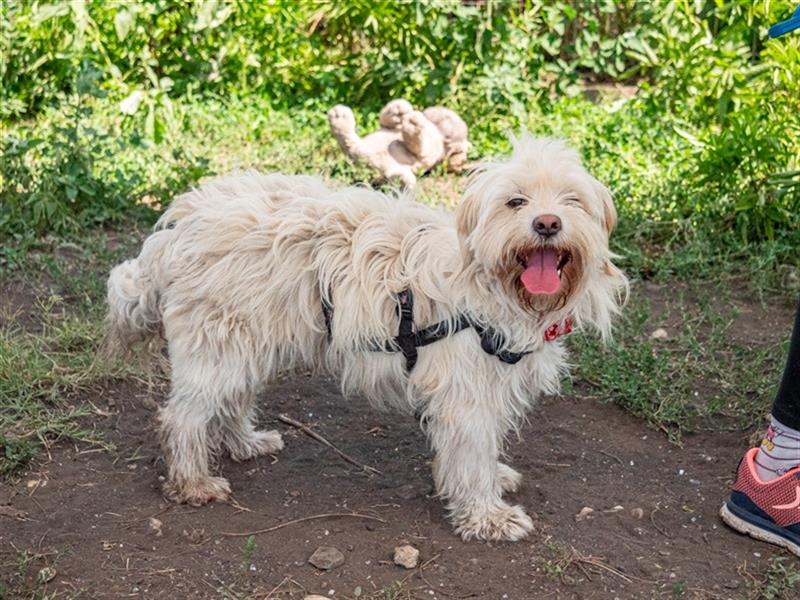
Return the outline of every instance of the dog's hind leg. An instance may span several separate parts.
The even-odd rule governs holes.
[[[173,386],[168,403],[159,411],[160,431],[168,467],[168,480],[164,487],[167,496],[176,501],[199,506],[210,501],[227,499],[231,491],[228,481],[221,477],[211,476],[210,465],[217,442],[213,429],[217,414],[218,402],[213,390],[192,382],[173,380]]]
[[[464,397],[475,391],[463,389],[460,395],[456,386],[450,386],[447,395],[460,396],[461,402],[450,398],[432,399],[427,414],[431,441],[436,454],[433,471],[437,491],[446,501],[451,519],[463,539],[499,540],[516,541],[526,536],[533,528],[533,522],[520,506],[509,505],[501,497],[505,483],[510,484],[515,477],[510,477],[512,470],[499,468],[498,459],[504,430],[496,407],[474,400],[470,403],[464,402]]]
[[[255,411],[252,405],[251,398],[247,398],[241,405],[237,405],[234,414],[228,415],[224,418],[222,429],[223,443],[229,451],[232,460],[239,462],[267,454],[274,454],[283,449],[284,445],[282,438],[279,432],[275,430],[269,431],[260,431],[255,428]]]
[[[502,462],[497,462],[497,482],[503,492],[513,493],[518,491],[521,485],[522,475],[510,466]]]

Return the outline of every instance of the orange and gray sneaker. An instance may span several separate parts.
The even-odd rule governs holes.
[[[729,499],[723,504],[720,513],[724,522],[734,529],[756,539],[777,545],[787,549],[800,557],[800,467],[793,468],[776,479],[766,482],[761,480],[755,471],[755,460],[759,448],[749,450],[739,465],[735,483]]]

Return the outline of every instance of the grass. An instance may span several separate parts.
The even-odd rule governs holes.
[[[601,105],[567,99],[545,116],[535,106],[521,123],[500,114],[488,129],[486,123],[476,130],[476,156],[505,152],[510,148],[504,133],[521,124],[540,134],[564,136],[583,149],[590,168],[615,189],[621,214],[620,227],[611,241],[622,265],[632,278],[685,289],[684,296],[656,308],[636,289],[618,328],[615,342],[607,349],[591,338],[576,339],[578,368],[576,393],[615,402],[678,442],[684,433],[718,427],[748,428],[761,420],[768,407],[783,355],[776,343],[744,343],[731,337],[736,311],[717,299],[717,287],[741,286],[757,299],[794,294],[800,287],[800,272],[791,259],[797,244],[790,232],[767,242],[745,243],[732,234],[714,235],[687,220],[661,221],[649,218],[651,196],[670,178],[670,166],[641,151],[647,147],[619,141],[634,134],[638,126]],[[78,229],[60,236],[24,234],[0,245],[0,282],[26,280],[25,293],[41,300],[32,323],[18,323],[11,315],[0,328],[0,395],[9,399],[0,408],[0,473],[7,477],[23,468],[49,440],[68,438],[99,443],[99,434],[80,425],[93,408],[82,399],[104,381],[130,374],[130,368],[96,360],[96,349],[101,333],[105,277],[111,265],[134,253],[159,211],[158,197],[146,195],[136,199],[137,207],[156,198],[154,209],[114,215],[106,229]],[[114,156],[124,171],[136,171],[145,188],[179,193],[185,184],[174,172],[178,163],[167,165],[173,152],[205,157],[209,174],[250,167],[294,173],[316,172],[342,183],[371,179],[371,171],[348,163],[328,132],[325,112],[304,108],[280,113],[258,98],[218,100],[208,99],[174,103],[176,126],[160,149],[148,144],[127,146]],[[425,203],[455,206],[468,179],[436,171],[420,180],[417,197]],[[134,126],[114,105],[101,99],[89,99],[88,123],[116,139]],[[669,340],[656,342],[648,337],[657,320],[675,320]],[[359,114],[360,131],[377,128],[377,113]],[[603,133],[627,166],[623,168],[598,143]],[[42,124],[58,118],[57,109],[40,116]],[[701,290],[699,299],[687,295],[691,288]],[[160,160],[148,160],[148,152],[158,151]],[[585,110],[588,118],[576,118]]]
[[[792,557],[780,556],[770,559],[768,567],[762,577],[756,577],[742,569],[744,575],[749,576],[751,583],[746,600],[792,600],[800,596],[800,571],[796,566],[796,559]]]
[[[132,375],[135,371],[131,365],[105,358],[97,352],[101,338],[105,273],[110,265],[129,250],[127,244],[117,244],[115,250],[110,250],[108,236],[101,232],[85,236],[81,247],[58,240],[42,240],[32,247],[20,263],[0,274],[0,281],[5,288],[19,290],[21,303],[31,305],[19,309],[34,313],[31,318],[20,319],[20,311],[0,305],[0,354],[0,399],[0,478],[13,478],[45,447],[60,439],[71,439],[93,444],[106,445],[101,434],[88,424],[88,418],[98,409],[92,401],[106,382]]]
[[[757,328],[753,337],[737,334],[748,319],[739,315],[726,287],[713,285],[687,286],[673,282],[652,294],[653,301],[642,290],[643,284],[634,285],[630,303],[624,312],[611,345],[605,347],[595,338],[582,337],[572,341],[577,355],[576,392],[617,404],[662,431],[674,442],[679,442],[686,432],[728,429],[747,429],[760,424],[767,413],[780,375],[785,354],[781,336],[762,338]],[[652,332],[666,325],[667,339],[652,339]]]
[[[100,381],[125,373],[122,366],[103,362],[95,353],[99,335],[99,322],[85,320],[53,311],[59,304],[52,300],[42,308],[44,320],[40,331],[32,332],[13,326],[0,328],[0,396],[7,399],[0,408],[0,428],[3,432],[2,443],[4,450],[0,459],[0,474],[9,478],[35,456],[38,445],[65,438],[94,443],[101,443],[100,435],[82,422],[82,418],[92,414],[92,404],[75,400],[82,394],[89,395]]]

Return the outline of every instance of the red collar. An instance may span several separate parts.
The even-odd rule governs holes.
[[[561,323],[555,323],[545,330],[544,335],[544,340],[548,342],[556,339],[559,337],[570,334],[573,330],[573,321],[568,317]]]

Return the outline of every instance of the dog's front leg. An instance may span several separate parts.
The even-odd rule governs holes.
[[[479,402],[434,401],[430,404],[428,413],[429,433],[435,454],[433,473],[438,493],[445,499],[451,520],[462,539],[501,540],[516,541],[526,536],[533,529],[533,523],[522,507],[510,505],[502,500],[502,478],[504,474],[499,470],[498,459],[505,428],[495,406],[484,405]]]

